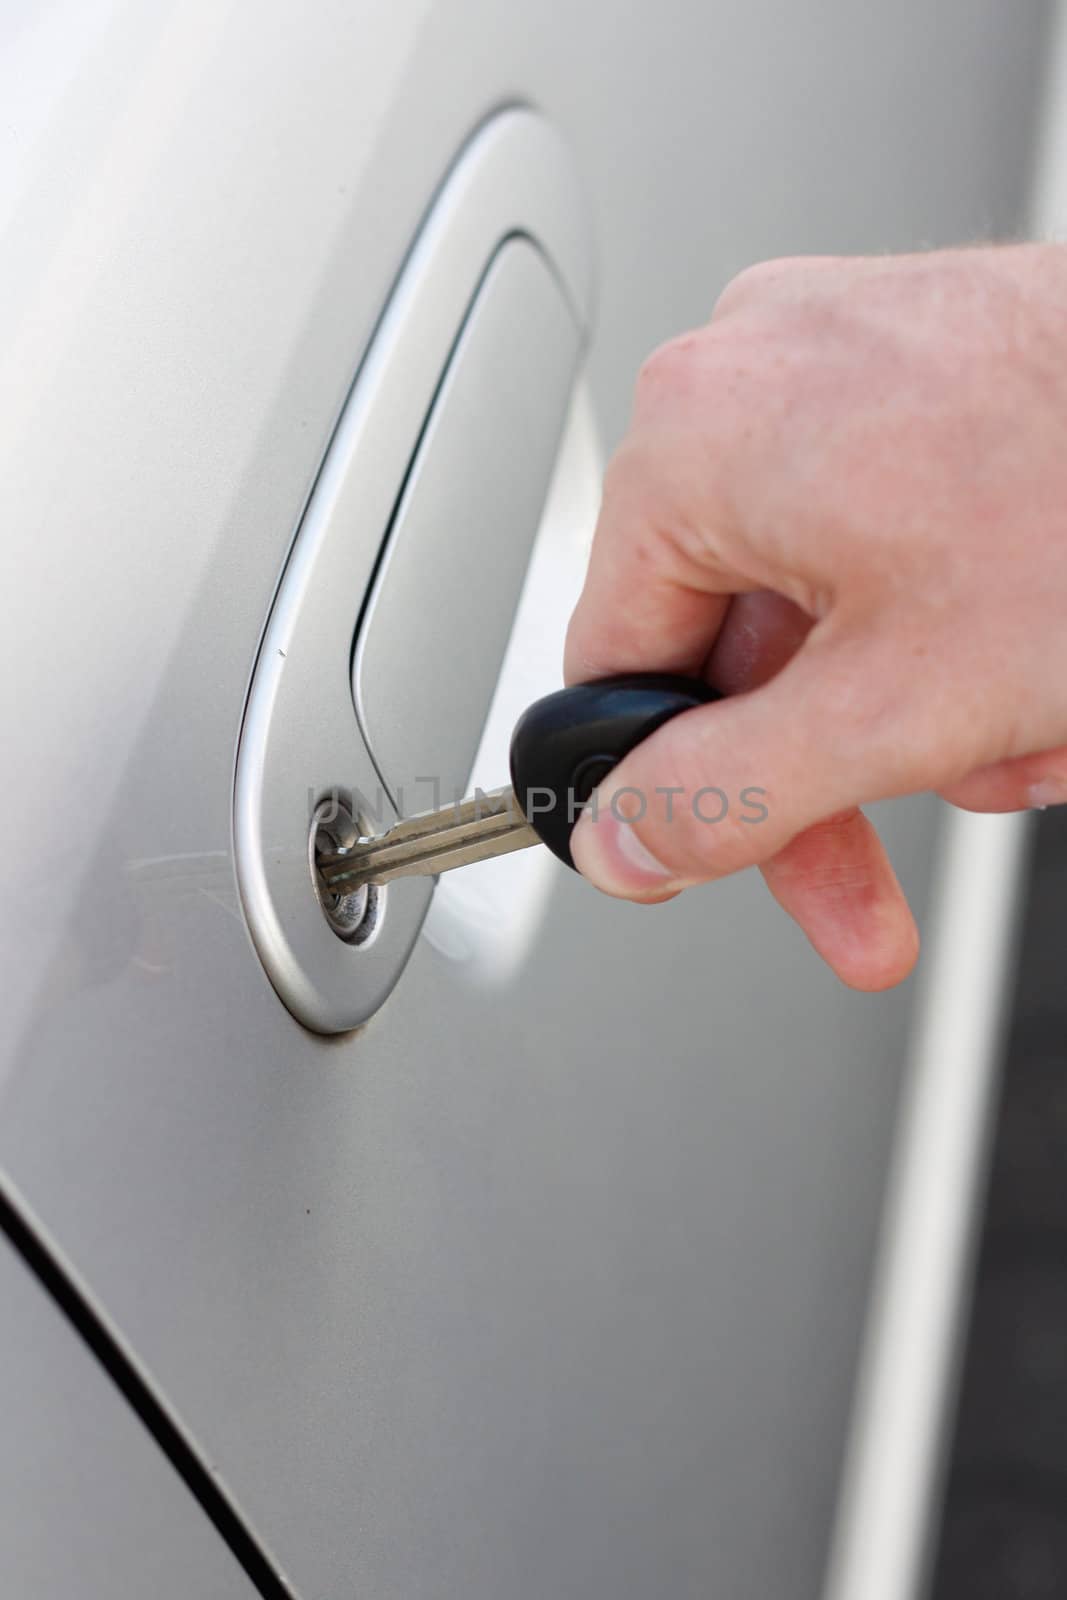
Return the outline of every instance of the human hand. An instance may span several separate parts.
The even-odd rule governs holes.
[[[913,918],[862,803],[929,789],[970,810],[1004,811],[1067,801],[1067,248],[1053,245],[966,250],[896,258],[788,260],[748,270],[726,289],[708,326],[662,346],[641,369],[630,430],[609,465],[587,581],[569,629],[565,669],[569,683],[626,671],[670,671],[704,676],[732,698],[674,718],[612,771],[572,834],[572,854],[583,873],[608,893],[654,903],[690,885],[758,863],[774,895],[845,983],[873,991],[899,982],[913,967],[919,945]],[[728,800],[721,821],[702,820],[691,798],[711,785]],[[759,825],[739,796],[751,787],[764,791]]]

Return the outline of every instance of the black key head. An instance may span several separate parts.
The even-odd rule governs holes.
[[[585,801],[622,758],[668,720],[682,712],[721,698],[720,693],[699,680],[664,674],[632,674],[577,685],[546,696],[529,707],[516,724],[510,747],[511,783],[526,817],[546,845],[573,869],[569,838]]]

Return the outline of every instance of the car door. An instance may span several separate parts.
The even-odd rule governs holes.
[[[76,1293],[83,1323],[196,1463],[281,1593],[306,1596],[815,1596],[822,1579],[915,991],[866,998],[842,991],[748,875],[650,911],[607,901],[537,851],[394,897],[365,952],[327,927],[307,870],[309,812],[335,784],[410,811],[420,776],[502,783],[510,720],[558,675],[558,647],[591,533],[603,454],[622,432],[637,364],[658,339],[706,317],[729,275],[764,255],[905,247],[1013,228],[1024,201],[1046,13],[975,1],[881,7],[573,3],[133,5],[97,1],[9,11],[1,74],[10,132],[0,322],[5,353],[4,975],[0,1161],[7,1204]],[[896,866],[922,916],[937,856],[935,807],[920,799],[880,816]],[[506,159],[485,152],[520,125],[530,137]]]

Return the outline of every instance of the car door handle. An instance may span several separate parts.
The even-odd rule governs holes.
[[[414,779],[433,778],[446,790],[465,785],[494,687],[574,383],[588,319],[589,282],[585,211],[565,149],[542,117],[512,110],[485,124],[452,169],[414,243],[339,420],[277,589],[251,680],[237,754],[234,790],[234,849],[241,902],[256,951],[279,996],[301,1023],[322,1033],[352,1029],[379,1008],[404,967],[430,901],[432,881],[409,879],[390,884],[352,928],[316,900],[311,818],[332,817],[339,834],[370,824],[377,832],[420,804],[411,794]]]

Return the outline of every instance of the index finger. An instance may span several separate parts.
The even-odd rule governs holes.
[[[656,453],[631,436],[609,464],[585,585],[569,626],[565,655],[565,680],[570,683],[627,671],[667,671],[698,675],[720,631],[732,594],[760,586],[718,568],[704,529],[690,528],[683,483],[673,481],[666,448]]]

